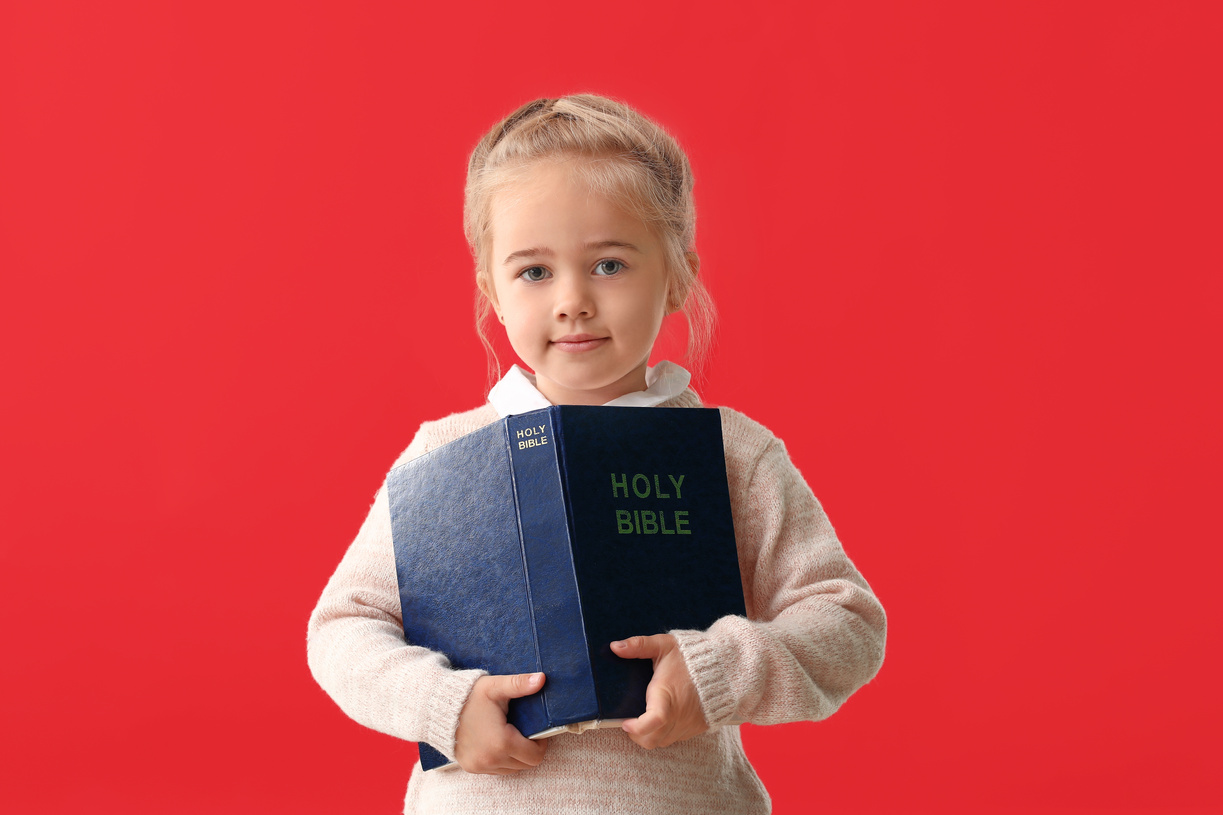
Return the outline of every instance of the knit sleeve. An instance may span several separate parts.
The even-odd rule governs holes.
[[[366,519],[324,590],[310,618],[307,637],[308,664],[316,680],[348,716],[366,726],[403,739],[426,742],[451,758],[454,754],[454,737],[460,712],[476,680],[486,672],[453,670],[444,655],[406,643],[402,624],[386,487],[382,484]],[[424,426],[399,461],[414,457],[428,448]]]
[[[673,631],[699,694],[707,721],[712,725],[745,722],[765,724],[822,719],[834,713],[847,697],[876,674],[883,660],[886,623],[884,612],[868,585],[844,553],[832,527],[817,500],[779,441],[766,431],[767,439],[758,453],[728,471],[748,617],[724,617],[706,631]],[[728,457],[750,444],[727,433]]]

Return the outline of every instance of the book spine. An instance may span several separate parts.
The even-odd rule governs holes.
[[[558,411],[554,408],[506,418],[515,493],[529,598],[534,622],[539,661],[547,679],[541,695],[547,722],[537,729],[532,721],[526,736],[553,727],[599,718],[599,706],[593,679],[576,575],[572,560],[571,531],[561,470]]]

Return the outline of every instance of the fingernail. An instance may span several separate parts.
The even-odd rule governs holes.
[[[529,682],[532,684],[536,684],[542,681],[543,677],[542,673],[533,673],[529,678]]]
[[[626,643],[623,641],[613,641],[610,646],[614,648],[624,647]]]

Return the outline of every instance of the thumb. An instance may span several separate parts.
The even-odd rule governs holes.
[[[628,659],[654,659],[665,653],[668,635],[654,635],[652,636],[634,636],[627,639],[610,643],[615,655]]]
[[[500,675],[488,677],[492,680],[486,693],[489,699],[500,702],[529,695],[539,690],[544,682],[544,675],[540,673],[530,673],[532,674]]]

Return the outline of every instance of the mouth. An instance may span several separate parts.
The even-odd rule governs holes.
[[[607,342],[611,338],[588,334],[570,334],[550,341],[551,345],[556,349],[569,352],[580,352],[592,350]]]

